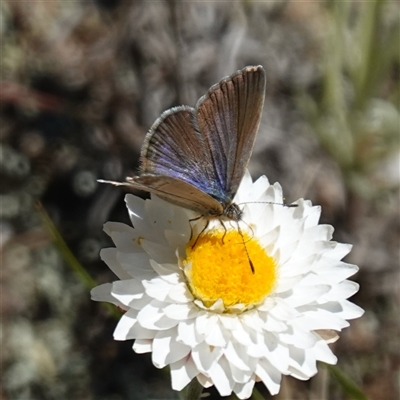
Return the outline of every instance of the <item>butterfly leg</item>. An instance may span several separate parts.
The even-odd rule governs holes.
[[[199,215],[201,216],[191,219],[189,219],[189,223],[191,231],[189,242],[192,240],[193,236],[193,228],[191,224],[193,222],[197,221],[202,218],[202,215]]]
[[[227,229],[225,225],[221,219],[220,222],[222,226],[223,227],[225,232],[224,233],[221,240],[223,245],[224,243],[224,239],[227,233]]]
[[[202,235],[209,225],[209,221],[208,219],[206,224],[197,237],[193,245],[192,244],[192,248],[194,248],[196,246],[197,242],[201,235]],[[193,229],[192,232],[193,234]],[[197,219],[199,219],[198,217]],[[192,219],[191,221],[193,221]]]

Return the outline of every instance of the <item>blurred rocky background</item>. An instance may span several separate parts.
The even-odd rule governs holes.
[[[400,3],[388,0],[352,1],[205,1],[34,0],[1,2],[0,26],[1,42],[1,122],[0,197],[1,227],[1,398],[5,400],[80,400],[179,399],[179,394],[171,391],[168,372],[153,368],[149,355],[136,355],[131,349],[132,343],[114,342],[111,335],[117,322],[113,313],[98,303],[91,302],[87,280],[76,272],[76,260],[54,241],[36,208],[40,201],[77,260],[98,284],[115,278],[99,258],[99,249],[111,244],[101,228],[105,220],[128,222],[122,189],[96,183],[98,178],[120,180],[136,171],[140,148],[147,130],[164,109],[181,104],[194,105],[213,83],[247,65],[262,64],[267,72],[267,90],[264,114],[250,167],[254,179],[265,173],[272,182],[281,182],[288,203],[302,196],[322,206],[322,222],[335,226],[335,239],[355,245],[346,261],[361,266],[356,278],[362,287],[354,299],[367,313],[344,331],[335,346],[341,372],[356,383],[370,399],[398,400],[400,375],[399,193]],[[282,400],[364,398],[321,366],[319,374],[308,383],[286,379],[281,394],[274,398]],[[257,388],[264,398],[270,398],[261,384]],[[212,389],[210,399],[219,398]]]

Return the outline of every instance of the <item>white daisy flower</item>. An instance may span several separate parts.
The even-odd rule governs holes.
[[[152,352],[152,362],[158,369],[170,365],[173,389],[181,390],[195,377],[203,387],[215,386],[222,396],[228,396],[233,392],[241,399],[250,398],[256,381],[262,381],[273,396],[279,392],[282,375],[289,375],[305,381],[317,373],[317,360],[334,365],[337,360],[327,344],[332,337],[325,332],[340,331],[349,325],[347,320],[360,317],[364,310],[346,300],[358,291],[358,284],[345,279],[359,270],[357,266],[340,261],[351,250],[351,246],[331,241],[333,229],[330,225],[318,225],[320,207],[311,205],[311,201],[297,200],[295,209],[283,206],[282,190],[279,184],[270,185],[265,176],[253,183],[248,172],[243,179],[234,201],[244,210],[242,220],[238,223],[213,220],[203,232],[205,220],[189,221],[197,216],[193,212],[171,204],[153,196],[151,200],[143,200],[128,193],[125,199],[133,228],[124,224],[107,222],[105,228],[117,247],[102,250],[101,257],[120,280],[98,286],[92,290],[92,300],[110,302],[126,310],[114,332],[115,341],[135,339],[133,350],[138,353]]]

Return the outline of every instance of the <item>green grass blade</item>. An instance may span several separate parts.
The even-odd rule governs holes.
[[[64,240],[46,211],[40,203],[36,203],[36,208],[41,218],[43,226],[49,234],[52,240],[67,264],[74,272],[82,283],[90,290],[97,285],[96,281],[91,277],[72,252]],[[116,318],[120,318],[121,314],[112,304],[106,303],[102,303],[105,308]]]
[[[325,364],[325,366],[341,387],[343,391],[348,397],[349,399],[356,400],[369,400],[368,396],[364,393],[360,387],[339,368],[335,366]]]

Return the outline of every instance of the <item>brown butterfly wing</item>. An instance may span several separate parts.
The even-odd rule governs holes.
[[[220,216],[223,212],[223,207],[219,202],[207,194],[203,192],[194,186],[179,179],[168,176],[144,174],[136,177],[128,177],[126,182],[119,182],[98,180],[103,183],[109,183],[118,186],[124,186],[133,189],[141,190],[152,193],[167,201],[182,207],[195,211],[204,216],[211,215]]]
[[[196,106],[198,126],[211,156],[215,177],[219,182],[221,190],[225,197],[222,202],[229,205],[235,195],[247,167],[252,151],[259,126],[264,102],[266,79],[265,72],[262,66],[249,66],[236,73],[210,88],[209,92],[199,100]]]

